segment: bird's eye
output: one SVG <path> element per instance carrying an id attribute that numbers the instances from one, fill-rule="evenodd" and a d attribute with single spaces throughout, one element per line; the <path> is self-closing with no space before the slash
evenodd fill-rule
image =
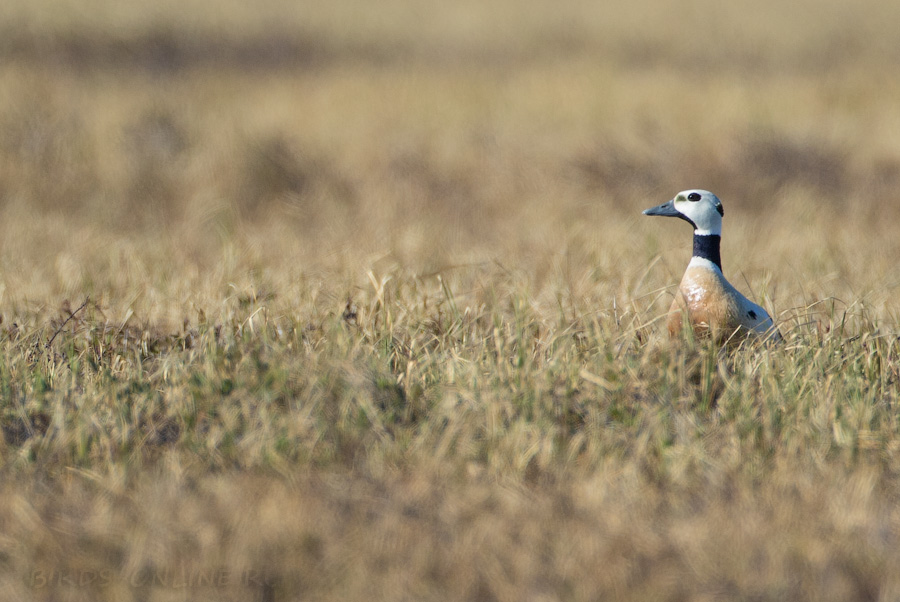
<path id="1" fill-rule="evenodd" d="M 694 192 L 689 194 L 687 198 L 688 198 L 689 201 L 696 202 L 700 200 L 702 196 L 698 193 Z"/>

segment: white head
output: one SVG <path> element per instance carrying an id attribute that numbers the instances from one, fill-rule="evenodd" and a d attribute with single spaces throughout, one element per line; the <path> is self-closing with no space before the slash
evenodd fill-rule
<path id="1" fill-rule="evenodd" d="M 661 216 L 678 217 L 687 221 L 693 225 L 695 234 L 704 235 L 721 235 L 722 219 L 724 213 L 721 202 L 714 194 L 708 191 L 696 189 L 697 190 L 686 190 L 679 193 L 671 200 L 661 205 L 645 210 L 643 214 L 653 216 Z"/>

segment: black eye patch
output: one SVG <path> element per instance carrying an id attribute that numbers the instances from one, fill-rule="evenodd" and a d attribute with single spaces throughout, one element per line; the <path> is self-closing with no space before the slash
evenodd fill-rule
<path id="1" fill-rule="evenodd" d="M 696 202 L 700 200 L 702 196 L 698 193 L 694 192 L 689 194 L 687 198 L 689 201 Z"/>

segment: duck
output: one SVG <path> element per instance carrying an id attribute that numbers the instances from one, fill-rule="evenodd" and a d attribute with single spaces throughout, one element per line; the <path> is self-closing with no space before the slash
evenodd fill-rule
<path id="1" fill-rule="evenodd" d="M 666 203 L 644 210 L 643 215 L 680 218 L 693 226 L 693 253 L 668 313 L 667 326 L 670 337 L 675 338 L 682 334 L 685 323 L 689 324 L 695 335 L 701 338 L 712 338 L 718 343 L 732 343 L 743 340 L 749 336 L 755 336 L 767 341 L 782 341 L 781 336 L 772 319 L 764 309 L 747 298 L 728 282 L 722 271 L 720 248 L 724 210 L 721 202 L 715 194 L 706 190 L 693 189 L 680 192 Z"/>

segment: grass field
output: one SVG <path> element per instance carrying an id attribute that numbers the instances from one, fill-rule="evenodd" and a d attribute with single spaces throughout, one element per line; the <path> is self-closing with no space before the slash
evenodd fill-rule
<path id="1" fill-rule="evenodd" d="M 55 601 L 294 600 L 899 600 L 900 596 L 900 82 L 899 3 L 640 1 L 621 8 L 584 1 L 340 2 L 80 2 L 7 0 L 0 8 L 0 588 L 3 599 Z M 694 341 L 669 342 L 662 319 L 690 254 L 690 227 L 639 214 L 690 186 L 714 190 L 726 206 L 722 261 L 729 280 L 775 315 L 787 343 L 773 349 L 748 345 L 727 354 Z"/>

